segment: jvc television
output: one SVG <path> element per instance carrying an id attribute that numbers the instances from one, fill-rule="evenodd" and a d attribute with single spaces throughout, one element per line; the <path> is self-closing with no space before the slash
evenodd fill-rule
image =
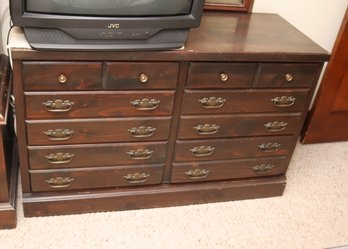
<path id="1" fill-rule="evenodd" d="M 204 0 L 10 0 L 10 13 L 14 25 L 22 27 L 29 43 L 33 48 L 43 50 L 158 50 L 177 49 L 184 46 L 190 28 L 198 27 L 202 16 L 204 5 Z"/>

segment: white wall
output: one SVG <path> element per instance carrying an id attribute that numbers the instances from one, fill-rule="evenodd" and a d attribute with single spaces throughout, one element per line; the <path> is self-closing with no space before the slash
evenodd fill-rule
<path id="1" fill-rule="evenodd" d="M 10 19 L 8 9 L 9 4 L 9 0 L 0 0 L 0 38 L 1 36 L 0 43 L 0 53 L 4 53 L 7 54 L 6 47 L 7 35 L 9 28 L 10 25 L 9 24 Z"/>

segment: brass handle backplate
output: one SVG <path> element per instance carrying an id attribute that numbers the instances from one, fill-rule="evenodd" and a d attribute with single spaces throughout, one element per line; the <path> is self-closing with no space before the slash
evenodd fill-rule
<path id="1" fill-rule="evenodd" d="M 273 121 L 275 122 L 269 122 L 264 124 L 264 128 L 265 127 L 267 131 L 272 132 L 277 132 L 285 130 L 288 124 L 285 122 Z"/>
<path id="2" fill-rule="evenodd" d="M 49 163 L 54 164 L 65 164 L 71 162 L 73 157 L 76 155 L 68 153 L 64 153 L 58 152 L 60 153 L 53 154 L 53 153 L 46 156 L 45 157 L 48 161 Z"/>
<path id="3" fill-rule="evenodd" d="M 282 97 L 277 97 L 273 99 L 271 99 L 271 100 L 276 107 L 279 107 L 284 108 L 293 106 L 295 104 L 296 98 L 295 98 L 291 96 L 287 97 L 289 96 L 280 96 Z"/>
<path id="4" fill-rule="evenodd" d="M 143 160 L 151 158 L 152 155 L 154 151 L 147 149 L 139 149 L 135 150 L 131 150 L 125 153 L 129 156 L 130 159 L 137 160 Z"/>
<path id="5" fill-rule="evenodd" d="M 45 182 L 49 184 L 50 187 L 55 189 L 60 188 L 66 188 L 70 186 L 74 180 L 74 178 L 68 177 L 57 177 L 55 178 L 51 178 L 45 181 Z"/>
<path id="6" fill-rule="evenodd" d="M 187 176 L 191 179 L 196 180 L 200 179 L 204 179 L 204 178 L 208 177 L 208 175 L 210 171 L 206 169 L 196 169 L 194 170 L 190 170 L 184 173 Z"/>
<path id="7" fill-rule="evenodd" d="M 225 102 L 227 100 L 220 97 L 208 97 L 210 98 L 204 97 L 206 98 L 199 99 L 199 102 L 203 108 L 210 109 L 215 109 L 223 107 Z"/>
<path id="8" fill-rule="evenodd" d="M 274 152 L 279 150 L 281 146 L 281 144 L 277 143 L 265 143 L 263 144 L 262 144 L 258 146 L 259 150 L 261 150 L 263 152 Z"/>
<path id="9" fill-rule="evenodd" d="M 128 174 L 124 176 L 124 177 L 128 183 L 134 184 L 138 183 L 142 183 L 146 182 L 146 181 L 150 175 L 151 174 L 143 173 L 135 173 L 133 174 Z"/>
<path id="10" fill-rule="evenodd" d="M 55 100 L 49 100 L 45 102 L 42 103 L 48 111 L 53 112 L 66 112 L 70 111 L 74 103 L 75 102 L 73 102 L 69 100 L 63 100 L 57 99 Z"/>
<path id="11" fill-rule="evenodd" d="M 67 76 L 64 74 L 60 74 L 58 77 L 58 82 L 61 84 L 65 84 L 67 81 Z"/>
<path id="12" fill-rule="evenodd" d="M 139 99 L 129 102 L 138 110 L 153 110 L 157 108 L 159 106 L 160 100 L 144 98 L 145 99 L 139 100 Z"/>
<path id="13" fill-rule="evenodd" d="M 70 139 L 74 131 L 73 131 L 69 129 L 57 129 L 53 130 L 49 130 L 44 132 L 48 139 L 52 141 L 62 141 Z"/>
<path id="14" fill-rule="evenodd" d="M 145 83 L 148 82 L 149 78 L 146 74 L 142 73 L 141 75 L 140 73 L 139 80 L 141 83 Z"/>
<path id="15" fill-rule="evenodd" d="M 274 167 L 274 165 L 270 164 L 259 164 L 261 165 L 256 165 L 252 167 L 252 169 L 255 173 L 260 174 L 266 174 L 271 172 Z"/>
<path id="16" fill-rule="evenodd" d="M 223 82 L 227 82 L 229 78 L 228 74 L 224 73 L 220 73 L 220 81 Z"/>
<path id="17" fill-rule="evenodd" d="M 202 125 L 198 125 L 194 127 L 194 131 L 195 130 L 197 134 L 202 135 L 211 135 L 217 133 L 219 130 L 220 126 L 216 124 L 206 124 Z"/>
<path id="18" fill-rule="evenodd" d="M 144 137 L 151 137 L 154 133 L 156 130 L 156 128 L 150 127 L 141 126 L 139 127 L 134 127 L 130 129 L 128 129 L 128 133 L 129 132 L 131 136 L 139 138 Z"/>
<path id="19" fill-rule="evenodd" d="M 293 80 L 293 75 L 288 73 L 286 74 L 285 75 L 285 80 L 288 82 L 292 82 Z"/>
<path id="20" fill-rule="evenodd" d="M 199 147 L 195 147 L 191 149 L 190 150 L 193 156 L 198 157 L 206 157 L 210 156 L 214 153 L 215 147 L 209 146 L 201 146 Z"/>

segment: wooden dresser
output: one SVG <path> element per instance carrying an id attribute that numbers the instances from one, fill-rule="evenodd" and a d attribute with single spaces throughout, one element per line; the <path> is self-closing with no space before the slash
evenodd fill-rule
<path id="1" fill-rule="evenodd" d="M 11 77 L 9 61 L 8 57 L 4 55 L 0 55 L 0 229 L 4 229 L 15 228 L 17 223 L 16 206 L 17 191 L 18 167 L 18 161 L 13 125 L 13 115 L 12 108 L 9 103 L 10 102 L 11 88 Z"/>
<path id="2" fill-rule="evenodd" d="M 18 135 L 23 195 L 24 212 L 26 216 L 37 216 L 169 206 L 275 196 L 282 195 L 286 181 L 285 175 L 309 106 L 324 61 L 328 59 L 329 54 L 277 15 L 263 14 L 205 13 L 200 28 L 191 30 L 185 49 L 174 51 L 140 51 L 136 52 L 114 51 L 83 51 L 79 52 L 39 51 L 17 47 L 11 49 L 13 63 Z"/>

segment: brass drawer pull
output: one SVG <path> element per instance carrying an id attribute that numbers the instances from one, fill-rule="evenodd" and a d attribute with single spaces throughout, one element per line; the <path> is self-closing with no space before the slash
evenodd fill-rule
<path id="1" fill-rule="evenodd" d="M 289 96 L 283 96 L 281 97 L 277 97 L 271 100 L 276 107 L 279 107 L 284 108 L 293 106 L 295 104 L 296 98 L 295 98 L 291 96 L 287 97 Z"/>
<path id="2" fill-rule="evenodd" d="M 220 76 L 220 81 L 223 82 L 227 82 L 229 78 L 228 74 L 224 73 L 221 73 Z"/>
<path id="3" fill-rule="evenodd" d="M 223 106 L 226 101 L 227 100 L 220 97 L 216 98 L 217 97 L 213 97 L 205 98 L 207 97 L 200 99 L 199 98 L 199 103 L 201 103 L 202 107 L 208 109 L 215 109 L 223 107 Z"/>
<path id="4" fill-rule="evenodd" d="M 154 133 L 156 130 L 156 128 L 150 127 L 141 126 L 139 127 L 134 127 L 128 130 L 131 136 L 139 138 L 144 137 L 151 137 Z"/>
<path id="5" fill-rule="evenodd" d="M 58 77 L 58 82 L 61 84 L 65 84 L 67 81 L 67 76 L 64 74 L 60 74 Z"/>
<path id="6" fill-rule="evenodd" d="M 142 183 L 146 182 L 148 178 L 150 175 L 151 174 L 143 173 L 135 173 L 133 174 L 128 174 L 124 176 L 124 177 L 128 183 L 134 184 L 138 183 Z"/>
<path id="7" fill-rule="evenodd" d="M 283 122 L 276 121 L 272 122 L 269 122 L 264 124 L 264 128 L 265 127 L 267 131 L 272 132 L 277 132 L 285 130 L 288 124 L 289 123 Z"/>
<path id="8" fill-rule="evenodd" d="M 74 154 L 66 153 L 59 153 L 61 152 L 54 154 L 53 153 L 46 156 L 45 157 L 48 161 L 49 163 L 54 164 L 65 164 L 71 162 L 73 157 L 75 156 Z"/>
<path id="9" fill-rule="evenodd" d="M 62 100 L 58 99 L 56 100 L 49 100 L 45 102 L 42 103 L 48 111 L 53 112 L 66 112 L 70 111 L 74 103 L 75 102 L 73 102 L 69 100 Z"/>
<path id="10" fill-rule="evenodd" d="M 64 129 L 66 130 L 61 129 L 57 129 L 53 130 L 49 130 L 43 133 L 46 134 L 49 140 L 54 141 L 62 141 L 70 139 L 74 131 L 73 131 L 69 129 Z"/>
<path id="11" fill-rule="evenodd" d="M 216 124 L 205 124 L 203 125 L 199 125 L 194 127 L 195 130 L 197 134 L 202 135 L 211 135 L 217 133 L 219 130 L 220 126 Z"/>
<path id="12" fill-rule="evenodd" d="M 139 100 L 139 99 L 129 102 L 138 110 L 153 110 L 157 108 L 159 106 L 160 100 L 144 98 L 145 99 Z"/>
<path id="13" fill-rule="evenodd" d="M 204 178 L 208 177 L 208 175 L 210 171 L 206 169 L 196 169 L 194 170 L 190 170 L 184 173 L 187 176 L 191 179 L 196 180 L 200 179 L 204 179 Z"/>
<path id="14" fill-rule="evenodd" d="M 285 80 L 288 82 L 292 82 L 293 80 L 293 75 L 291 74 L 285 74 Z"/>
<path id="15" fill-rule="evenodd" d="M 261 165 L 256 165 L 252 167 L 252 169 L 255 173 L 260 174 L 266 174 L 271 172 L 274 167 L 274 165 L 270 164 L 259 164 Z"/>
<path id="16" fill-rule="evenodd" d="M 141 83 L 147 83 L 149 79 L 149 78 L 146 74 L 142 73 L 141 75 L 140 73 L 139 80 Z"/>
<path id="17" fill-rule="evenodd" d="M 152 155 L 154 151 L 147 149 L 139 149 L 135 150 L 131 150 L 125 153 L 129 156 L 130 159 L 137 160 L 143 160 L 151 158 Z"/>
<path id="18" fill-rule="evenodd" d="M 51 178 L 45 181 L 46 182 L 48 183 L 51 188 L 57 189 L 62 188 L 66 188 L 70 186 L 74 180 L 74 178 L 68 177 L 58 177 L 56 178 Z"/>
<path id="19" fill-rule="evenodd" d="M 259 150 L 261 150 L 263 152 L 274 152 L 279 150 L 281 146 L 281 144 L 277 143 L 265 143 L 263 144 L 262 144 L 258 146 Z"/>
<path id="20" fill-rule="evenodd" d="M 215 149 L 215 147 L 207 146 L 202 146 L 198 147 L 195 147 L 191 149 L 190 150 L 193 155 L 193 156 L 198 157 L 207 157 L 212 155 Z"/>

